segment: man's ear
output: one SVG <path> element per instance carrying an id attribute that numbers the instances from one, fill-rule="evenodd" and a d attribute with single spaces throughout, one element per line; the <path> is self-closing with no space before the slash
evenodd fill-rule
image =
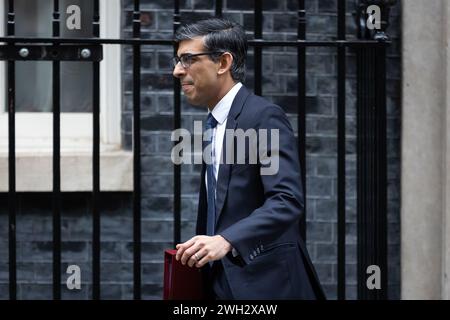
<path id="1" fill-rule="evenodd" d="M 231 69 L 231 66 L 233 61 L 233 57 L 231 53 L 227 52 L 226 52 L 220 56 L 219 61 L 219 65 L 218 74 L 221 75 L 225 73 Z"/>

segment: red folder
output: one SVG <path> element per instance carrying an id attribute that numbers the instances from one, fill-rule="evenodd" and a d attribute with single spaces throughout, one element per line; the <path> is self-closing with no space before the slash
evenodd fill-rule
<path id="1" fill-rule="evenodd" d="M 177 261 L 175 257 L 177 250 L 169 249 L 164 252 L 164 300 L 200 300 L 204 298 L 202 275 L 200 270 L 194 266 L 192 268 L 187 265 L 183 265 L 181 261 Z"/>

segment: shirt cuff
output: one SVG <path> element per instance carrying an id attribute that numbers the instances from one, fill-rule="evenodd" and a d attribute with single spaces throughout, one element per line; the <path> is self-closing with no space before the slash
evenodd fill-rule
<path id="1" fill-rule="evenodd" d="M 238 251 L 234 248 L 232 248 L 232 256 L 235 257 L 239 256 L 239 255 Z"/>

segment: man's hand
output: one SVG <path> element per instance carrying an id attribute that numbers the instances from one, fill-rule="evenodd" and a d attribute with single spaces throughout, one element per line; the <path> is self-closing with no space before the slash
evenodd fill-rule
<path id="1" fill-rule="evenodd" d="M 231 244 L 220 235 L 210 236 L 199 235 L 201 236 L 196 236 L 185 242 L 176 245 L 177 252 L 176 257 L 177 262 L 180 258 L 183 265 L 187 263 L 189 267 L 195 266 L 198 268 L 202 267 L 210 261 L 218 260 L 224 257 L 232 248 Z"/>

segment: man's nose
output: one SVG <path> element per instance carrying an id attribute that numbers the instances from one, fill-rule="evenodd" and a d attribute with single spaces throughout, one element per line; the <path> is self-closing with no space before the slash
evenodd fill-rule
<path id="1" fill-rule="evenodd" d="M 177 78 L 179 78 L 185 74 L 185 70 L 182 66 L 180 62 L 178 62 L 175 66 L 173 72 L 173 76 Z"/>

